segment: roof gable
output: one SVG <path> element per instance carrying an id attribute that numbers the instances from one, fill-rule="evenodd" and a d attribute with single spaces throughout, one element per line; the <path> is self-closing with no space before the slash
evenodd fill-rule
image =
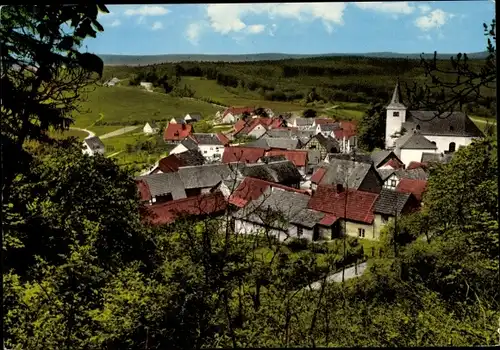
<path id="1" fill-rule="evenodd" d="M 180 178 L 186 189 L 212 188 L 221 182 L 221 181 L 230 177 L 232 172 L 227 164 L 204 164 L 206 165 L 188 166 L 179 168 L 178 173 Z"/>
<path id="2" fill-rule="evenodd" d="M 420 133 L 424 135 L 451 136 L 478 137 L 483 137 L 484 135 L 474 122 L 463 112 L 446 112 L 438 116 L 438 112 L 434 111 L 409 111 L 406 121 L 403 125 L 407 130 L 415 129 L 415 128 L 419 129 Z"/>
<path id="3" fill-rule="evenodd" d="M 99 137 L 95 136 L 91 137 L 89 137 L 85 139 L 84 138 L 84 143 L 86 143 L 91 150 L 103 149 L 105 147 L 103 143 L 100 139 Z"/>
<path id="4" fill-rule="evenodd" d="M 409 137 L 403 138 L 400 142 L 396 141 L 396 146 L 401 149 L 427 149 L 434 150 L 438 147 L 418 132 L 410 132 L 408 133 Z"/>
<path id="5" fill-rule="evenodd" d="M 223 163 L 241 162 L 250 163 L 257 163 L 258 159 L 265 155 L 266 149 L 262 148 L 252 147 L 247 147 L 233 146 L 231 147 L 225 147 L 222 158 Z"/>
<path id="6" fill-rule="evenodd" d="M 375 203 L 374 208 L 374 212 L 386 215 L 392 215 L 390 216 L 400 215 L 406 205 L 410 199 L 411 193 L 398 192 L 394 190 L 386 189 L 382 189 Z"/>
<path id="7" fill-rule="evenodd" d="M 303 167 L 307 165 L 308 159 L 308 155 L 307 151 L 303 150 L 274 150 L 266 153 L 267 156 L 276 156 L 280 155 L 284 156 L 287 160 L 291 161 L 296 167 Z"/>
<path id="8" fill-rule="evenodd" d="M 154 197 L 170 194 L 174 200 L 184 198 L 186 197 L 186 195 L 183 184 L 177 172 L 169 172 L 167 173 L 163 173 L 153 174 L 137 177 L 136 180 L 140 180 L 144 181 L 147 185 L 149 189 L 151 196 Z"/>
<path id="9" fill-rule="evenodd" d="M 187 137 L 194 131 L 192 125 L 169 123 L 166 128 L 164 134 L 164 140 L 169 141 L 179 141 L 183 140 Z"/>
<path id="10" fill-rule="evenodd" d="M 396 188 L 396 191 L 406 193 L 410 193 L 414 195 L 417 200 L 421 201 L 422 199 L 423 194 L 427 186 L 427 181 L 423 180 L 418 180 L 414 179 L 402 178 Z"/>

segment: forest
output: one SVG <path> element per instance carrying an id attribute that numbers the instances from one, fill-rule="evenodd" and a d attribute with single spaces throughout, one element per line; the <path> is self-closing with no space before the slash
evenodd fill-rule
<path id="1" fill-rule="evenodd" d="M 106 5 L 52 5 L 39 12 L 32 4 L 4 7 L 0 29 L 3 98 L 1 138 L 2 174 L 2 202 L 3 342 L 6 349 L 157 349 L 269 347 L 339 347 L 498 346 L 499 278 L 498 144 L 490 135 L 458 150 L 450 162 L 432 168 L 422 210 L 387 225 L 382 240 L 369 247 L 359 239 L 346 237 L 321 245 L 299 242 L 279 243 L 264 232 L 254 236 L 237 236 L 231 231 L 227 216 L 197 220 L 189 216 L 171 225 L 155 226 L 144 220 L 147 208 L 140 202 L 133 176 L 108 157 L 82 155 L 81 144 L 75 138 L 51 139 L 49 129 L 66 130 L 72 122 L 71 113 L 79 108 L 81 90 L 97 83 L 104 70 L 101 58 L 77 50 L 84 40 L 105 29 L 98 21 L 98 12 L 108 12 Z M 489 58 L 483 62 L 482 79 L 474 84 L 476 89 L 496 79 L 496 56 L 495 22 L 487 26 Z M 337 283 L 325 283 L 327 273 L 341 271 L 347 264 L 367 260 L 368 268 L 362 276 Z M 317 291 L 306 287 L 318 278 L 324 281 Z M 452 105 L 456 102 L 447 94 L 445 102 Z M 252 67 L 257 71 L 265 67 L 260 63 Z M 253 66 L 241 64 L 243 70 Z M 22 69 L 28 65 L 39 69 Z M 68 25 L 73 31 L 61 30 Z M 463 64 L 457 73 L 465 72 Z"/>

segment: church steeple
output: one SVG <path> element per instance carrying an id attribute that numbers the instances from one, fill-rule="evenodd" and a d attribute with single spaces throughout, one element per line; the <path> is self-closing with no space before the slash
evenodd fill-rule
<path id="1" fill-rule="evenodd" d="M 399 79 L 398 77 L 397 81 L 392 97 L 391 101 L 387 107 L 387 109 L 392 109 L 399 110 L 403 109 L 405 110 L 408 108 L 402 103 L 401 98 L 401 93 Z"/>

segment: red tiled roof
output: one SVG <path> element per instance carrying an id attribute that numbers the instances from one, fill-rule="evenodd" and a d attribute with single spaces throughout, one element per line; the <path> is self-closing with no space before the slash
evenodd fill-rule
<path id="1" fill-rule="evenodd" d="M 171 223 L 183 215 L 203 215 L 214 214 L 222 212 L 226 209 L 227 205 L 223 195 L 219 190 L 217 192 L 171 201 L 164 203 L 151 205 L 146 208 L 148 212 L 146 215 L 145 220 L 153 224 L 166 224 Z"/>
<path id="2" fill-rule="evenodd" d="M 403 165 L 395 159 L 393 158 L 390 159 L 390 160 L 386 162 L 383 166 L 390 166 L 394 169 L 399 169 L 403 167 Z"/>
<path id="3" fill-rule="evenodd" d="M 426 164 L 424 163 L 412 161 L 410 163 L 406 169 L 409 170 L 420 168 L 426 169 Z"/>
<path id="4" fill-rule="evenodd" d="M 192 125 L 181 124 L 177 124 L 169 123 L 164 132 L 164 140 L 167 141 L 180 141 L 184 139 L 192 133 L 193 131 Z"/>
<path id="5" fill-rule="evenodd" d="M 340 128 L 336 130 L 334 130 L 334 134 L 336 139 L 343 139 L 344 137 L 347 139 L 356 135 L 357 133 L 356 123 L 352 121 L 341 121 L 340 124 Z"/>
<path id="6" fill-rule="evenodd" d="M 253 107 L 230 107 L 225 110 L 223 114 L 223 117 L 230 113 L 234 115 L 240 115 L 246 112 L 250 114 L 251 114 L 254 112 L 255 108 Z"/>
<path id="7" fill-rule="evenodd" d="M 257 163 L 258 159 L 265 155 L 266 149 L 262 148 L 252 147 L 246 147 L 235 146 L 231 147 L 225 147 L 224 152 L 222 158 L 223 163 L 241 162 L 250 163 Z"/>
<path id="8" fill-rule="evenodd" d="M 273 128 L 277 128 L 282 125 L 282 121 L 277 118 L 265 118 L 257 117 L 259 118 L 254 118 L 250 120 L 245 121 L 240 119 L 234 126 L 234 135 L 241 133 L 242 134 L 247 134 L 253 130 L 256 126 L 261 125 L 267 129 Z"/>
<path id="9" fill-rule="evenodd" d="M 337 221 L 337 217 L 331 214 L 328 214 L 324 216 L 319 223 L 321 225 L 327 226 L 331 226 L 333 224 Z"/>
<path id="10" fill-rule="evenodd" d="M 185 166 L 186 164 L 174 154 L 168 156 L 161 159 L 158 164 L 158 167 L 163 173 L 174 172 L 178 171 L 179 167 Z"/>
<path id="11" fill-rule="evenodd" d="M 224 146 L 228 145 L 230 141 L 225 135 L 221 133 L 218 133 L 216 134 L 219 140 Z"/>
<path id="12" fill-rule="evenodd" d="M 311 183 L 317 184 L 320 183 L 321 179 L 322 179 L 326 172 L 326 169 L 322 168 L 318 168 L 313 174 L 310 179 Z"/>
<path id="13" fill-rule="evenodd" d="M 349 220 L 371 224 L 374 218 L 373 209 L 374 204 L 379 194 L 355 190 L 345 190 L 339 193 L 337 192 L 335 187 L 331 185 L 320 185 L 315 192 L 309 201 L 308 208 L 327 213 L 332 214 L 338 218 L 346 218 Z M 347 206 L 346 215 L 344 216 L 345 203 L 347 195 Z"/>
<path id="14" fill-rule="evenodd" d="M 316 118 L 315 121 L 316 125 L 332 124 L 336 122 L 334 119 L 326 118 Z"/>
<path id="15" fill-rule="evenodd" d="M 285 156 L 286 159 L 290 161 L 297 167 L 302 167 L 306 166 L 308 159 L 308 151 L 306 150 L 273 150 L 268 152 L 267 151 L 266 156 L 277 156 L 281 155 Z"/>
<path id="16" fill-rule="evenodd" d="M 149 187 L 145 181 L 141 180 L 135 180 L 140 195 L 140 199 L 143 201 L 148 201 L 152 198 Z"/>
<path id="17" fill-rule="evenodd" d="M 422 196 L 427 186 L 427 181 L 425 180 L 421 180 L 402 178 L 404 179 L 401 179 L 397 187 L 396 186 L 396 191 L 404 193 L 411 193 L 420 201 L 422 200 Z"/>
<path id="18" fill-rule="evenodd" d="M 244 207 L 248 202 L 256 199 L 270 187 L 280 188 L 290 192 L 300 193 L 309 195 L 308 191 L 304 190 L 297 189 L 279 184 L 255 178 L 250 177 L 246 177 L 231 195 L 229 198 L 229 203 L 239 207 Z"/>

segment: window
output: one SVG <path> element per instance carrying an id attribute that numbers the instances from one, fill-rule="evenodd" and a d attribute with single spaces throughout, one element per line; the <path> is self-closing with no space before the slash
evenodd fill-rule
<path id="1" fill-rule="evenodd" d="M 365 229 L 361 228 L 358 228 L 358 236 L 364 238 L 365 236 Z"/>
<path id="2" fill-rule="evenodd" d="M 456 148 L 456 144 L 453 142 L 452 141 L 449 145 L 449 152 L 454 152 Z"/>
<path id="3" fill-rule="evenodd" d="M 399 117 L 399 112 L 393 112 L 393 117 Z"/>
<path id="4" fill-rule="evenodd" d="M 303 228 L 299 226 L 297 226 L 297 236 L 300 237 L 303 235 Z"/>
<path id="5" fill-rule="evenodd" d="M 384 215 L 381 216 L 382 220 L 383 223 L 387 223 L 388 219 L 389 221 L 389 216 L 387 215 L 382 214 Z"/>
<path id="6" fill-rule="evenodd" d="M 391 180 L 391 187 L 396 187 L 397 185 L 397 181 L 395 180 Z"/>
<path id="7" fill-rule="evenodd" d="M 435 146 L 436 146 L 436 142 L 432 141 L 431 143 Z"/>
<path id="8" fill-rule="evenodd" d="M 312 145 L 308 148 L 311 149 L 316 149 L 316 145 Z"/>
<path id="9" fill-rule="evenodd" d="M 204 154 L 207 154 L 207 151 L 205 149 Z"/>

